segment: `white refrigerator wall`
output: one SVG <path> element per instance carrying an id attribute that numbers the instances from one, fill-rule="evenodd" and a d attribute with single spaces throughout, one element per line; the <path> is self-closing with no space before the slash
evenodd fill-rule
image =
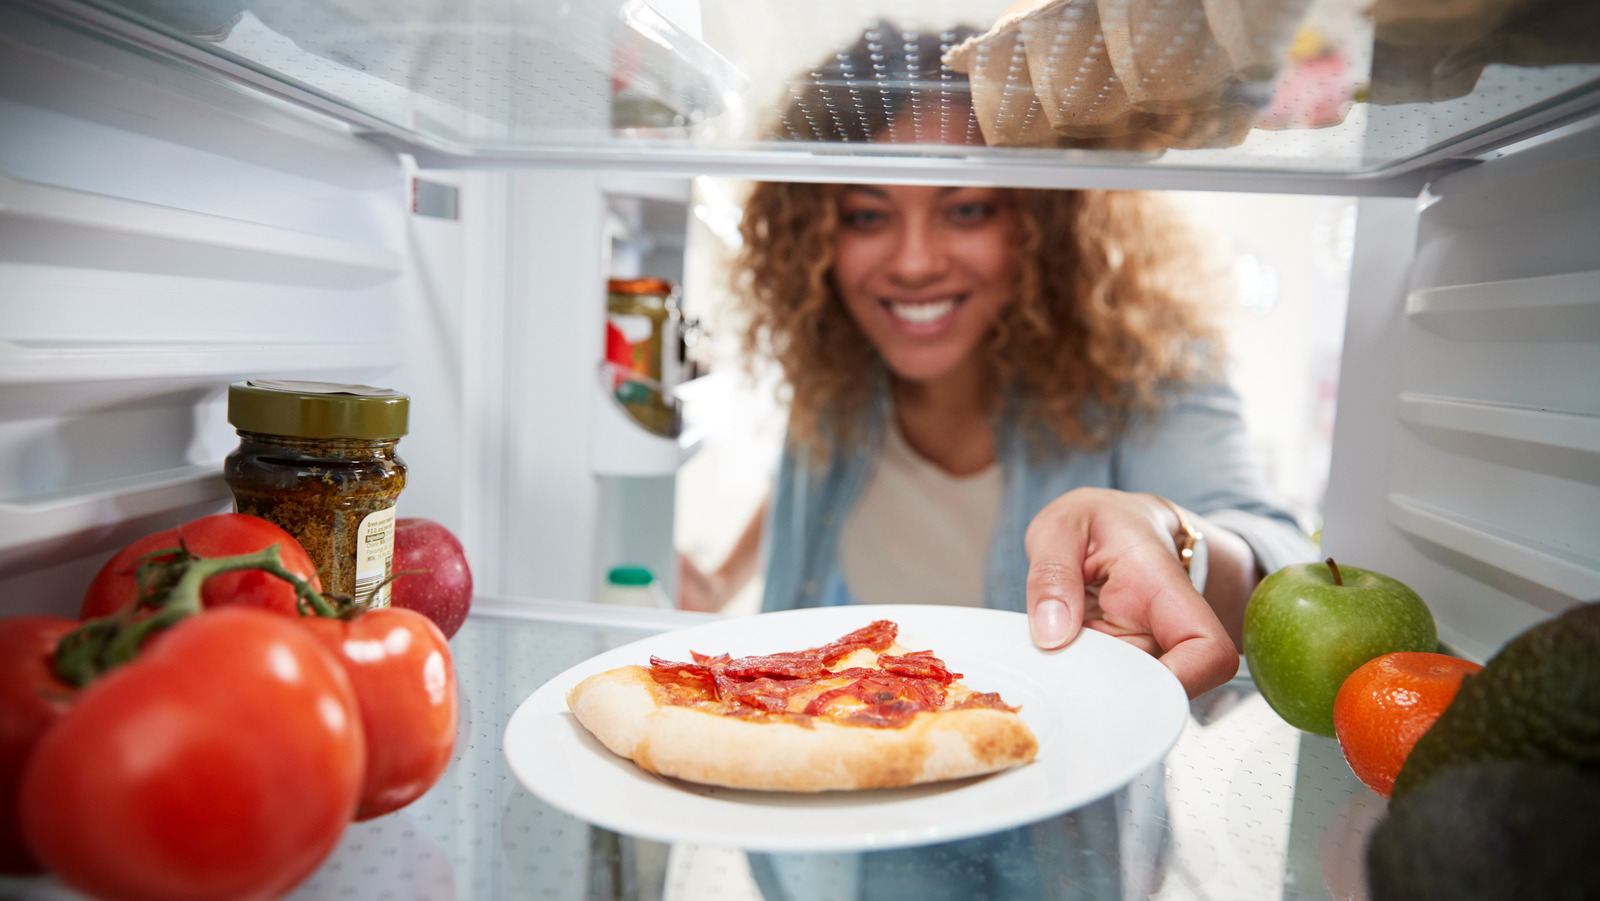
<path id="1" fill-rule="evenodd" d="M 1465 656 L 1484 660 L 1514 633 L 1573 604 L 1600 599 L 1600 132 L 1590 124 L 1439 179 L 1419 201 L 1361 201 L 1323 545 L 1332 556 L 1401 577 L 1427 600 L 1439 621 L 1441 640 Z"/>

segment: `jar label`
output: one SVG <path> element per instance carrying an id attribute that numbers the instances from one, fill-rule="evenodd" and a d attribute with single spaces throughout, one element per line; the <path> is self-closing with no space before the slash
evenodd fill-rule
<path id="1" fill-rule="evenodd" d="M 608 316 L 606 360 L 627 371 L 635 372 L 657 381 L 661 380 L 660 362 L 656 358 L 654 344 L 656 325 L 650 318 L 642 315 L 613 313 Z"/>
<path id="2" fill-rule="evenodd" d="M 370 514 L 363 518 L 357 533 L 356 564 L 354 594 L 357 600 L 368 600 L 367 596 L 376 590 L 376 594 L 367 602 L 373 608 L 390 606 L 390 584 L 386 581 L 392 572 L 396 510 L 393 506 Z"/>

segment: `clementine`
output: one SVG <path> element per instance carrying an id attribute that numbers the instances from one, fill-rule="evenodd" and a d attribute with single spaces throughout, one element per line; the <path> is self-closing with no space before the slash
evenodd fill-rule
<path id="1" fill-rule="evenodd" d="M 1380 796 L 1389 798 L 1395 778 L 1413 747 L 1454 698 L 1464 677 L 1484 669 L 1480 664 L 1442 654 L 1422 652 L 1395 652 L 1378 656 L 1354 670 L 1341 685 L 1334 702 L 1333 715 L 1336 736 L 1348 764 L 1359 779 Z"/>

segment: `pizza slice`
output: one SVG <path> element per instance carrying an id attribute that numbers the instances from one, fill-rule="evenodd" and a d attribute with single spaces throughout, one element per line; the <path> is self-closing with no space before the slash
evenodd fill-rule
<path id="1" fill-rule="evenodd" d="M 648 666 L 631 665 L 590 676 L 568 692 L 567 703 L 582 725 L 612 752 L 630 759 L 645 770 L 698 783 L 745 789 L 804 792 L 895 787 L 994 773 L 1033 760 L 1038 742 L 1017 711 L 996 694 L 973 691 L 930 650 L 907 650 L 896 642 L 898 626 L 882 619 L 821 647 L 767 655 L 734 658 L 693 653 L 690 662 L 652 658 Z"/>

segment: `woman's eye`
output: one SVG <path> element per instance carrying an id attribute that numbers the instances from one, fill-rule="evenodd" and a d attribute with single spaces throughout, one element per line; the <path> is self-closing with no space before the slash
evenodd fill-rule
<path id="1" fill-rule="evenodd" d="M 968 202 L 955 205 L 950 208 L 949 214 L 952 220 L 961 223 L 972 224 L 986 221 L 994 216 L 996 209 L 994 204 L 985 202 Z"/>
<path id="2" fill-rule="evenodd" d="M 880 211 L 872 209 L 844 210 L 840 216 L 840 223 L 848 228 L 861 229 L 876 227 L 887 221 L 887 217 Z"/>

